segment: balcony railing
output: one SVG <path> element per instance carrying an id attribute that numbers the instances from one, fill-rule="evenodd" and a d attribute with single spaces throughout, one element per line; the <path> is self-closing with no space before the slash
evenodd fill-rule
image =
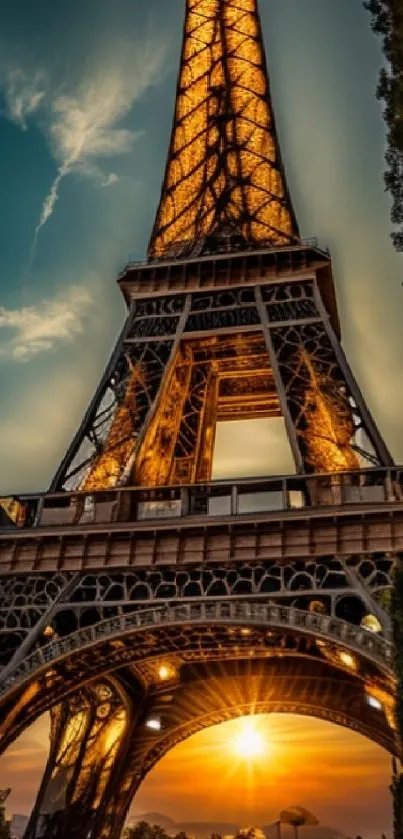
<path id="1" fill-rule="evenodd" d="M 128 271 L 142 268 L 155 266 L 166 263 L 188 260 L 189 256 L 184 256 L 184 251 L 189 251 L 189 242 L 185 242 L 177 245 L 177 252 L 166 255 L 156 258 L 155 256 L 152 260 L 140 259 L 138 254 L 129 254 L 128 260 L 121 269 L 119 273 L 119 278 L 123 277 Z M 292 244 L 287 244 L 282 246 L 274 245 L 269 240 L 259 242 L 259 250 L 278 252 L 289 249 L 296 248 L 306 248 L 320 251 L 327 256 L 331 255 L 328 247 L 322 247 L 319 243 L 317 237 L 306 237 Z M 228 257 L 229 252 L 203 252 L 202 257 Z M 256 252 L 256 248 L 249 251 L 236 251 L 237 256 L 243 255 L 247 256 Z M 190 254 L 190 257 L 197 259 L 197 254 Z"/>
<path id="2" fill-rule="evenodd" d="M 217 481 L 206 484 L 152 488 L 126 487 L 90 493 L 81 491 L 14 496 L 1 499 L 0 512 L 0 534 L 21 529 L 88 527 L 109 524 L 113 525 L 189 519 L 208 518 L 212 520 L 220 518 L 253 517 L 303 514 L 326 508 L 332 509 L 381 507 L 385 505 L 403 505 L 403 467 L 366 469 L 359 471 L 328 474 L 261 478 L 250 480 Z"/>

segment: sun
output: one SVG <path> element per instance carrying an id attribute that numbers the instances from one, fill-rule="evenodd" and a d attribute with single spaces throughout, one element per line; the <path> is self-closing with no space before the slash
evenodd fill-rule
<path id="1" fill-rule="evenodd" d="M 248 720 L 241 721 L 239 733 L 236 734 L 233 743 L 233 747 L 236 753 L 239 757 L 250 759 L 256 758 L 264 754 L 266 750 L 266 743 L 264 738 L 261 733 L 257 730 L 256 726 L 253 720 Z"/>

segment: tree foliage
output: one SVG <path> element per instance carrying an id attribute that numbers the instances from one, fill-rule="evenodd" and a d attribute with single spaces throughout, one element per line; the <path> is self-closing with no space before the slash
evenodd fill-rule
<path id="1" fill-rule="evenodd" d="M 253 827 L 249 827 L 238 830 L 237 835 L 236 833 L 235 839 L 265 839 L 265 835 L 263 831 L 259 828 Z"/>
<path id="2" fill-rule="evenodd" d="M 392 239 L 397 251 L 403 251 L 403 5 L 402 0 L 365 0 L 364 6 L 372 15 L 372 30 L 382 38 L 383 50 L 386 61 L 386 67 L 382 68 L 376 95 L 384 104 L 384 117 L 387 129 L 387 139 L 385 184 L 392 197 L 392 206 L 391 219 L 397 229 L 392 232 Z"/>
<path id="3" fill-rule="evenodd" d="M 158 825 L 152 825 L 144 820 L 137 823 L 134 827 L 126 828 L 123 839 L 172 839 L 163 828 Z M 181 831 L 172 838 L 174 839 L 188 839 L 187 833 Z M 2 839 L 1 833 L 0 835 L 0 839 Z"/>
<path id="4" fill-rule="evenodd" d="M 124 835 L 124 839 L 170 839 L 164 829 L 157 825 L 152 825 L 145 821 L 139 821 L 134 827 L 126 828 Z"/>

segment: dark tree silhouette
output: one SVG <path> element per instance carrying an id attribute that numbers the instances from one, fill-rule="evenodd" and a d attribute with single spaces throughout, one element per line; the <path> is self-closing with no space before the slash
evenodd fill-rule
<path id="1" fill-rule="evenodd" d="M 376 95 L 385 105 L 383 113 L 387 129 L 387 139 L 385 184 L 392 197 L 391 221 L 398 228 L 392 232 L 392 239 L 397 251 L 403 251 L 403 5 L 402 0 L 365 0 L 364 6 L 372 15 L 372 30 L 382 38 L 383 50 L 386 61 L 386 67 L 382 68 Z"/>
<path id="2" fill-rule="evenodd" d="M 10 839 L 11 834 L 10 829 L 10 822 L 6 820 L 5 809 L 3 806 L 0 806 L 0 839 Z"/>
<path id="3" fill-rule="evenodd" d="M 170 838 L 164 829 L 157 825 L 152 825 L 145 821 L 141 821 L 131 828 L 126 828 L 124 835 L 124 839 L 170 839 Z"/>
<path id="4" fill-rule="evenodd" d="M 170 839 L 169 835 L 161 826 L 157 825 L 153 825 L 151 829 L 152 833 L 152 835 L 151 839 Z"/>

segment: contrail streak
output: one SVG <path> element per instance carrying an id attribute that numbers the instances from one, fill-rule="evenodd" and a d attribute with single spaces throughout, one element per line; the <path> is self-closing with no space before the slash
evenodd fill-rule
<path id="1" fill-rule="evenodd" d="M 59 189 L 61 181 L 69 172 L 71 167 L 79 160 L 83 145 L 81 141 L 79 145 L 76 149 L 63 163 L 59 168 L 56 177 L 51 186 L 49 192 L 45 198 L 42 207 L 40 219 L 35 229 L 33 241 L 31 248 L 28 266 L 28 274 L 30 272 L 37 253 L 38 237 L 40 231 L 52 215 L 56 202 L 59 196 Z"/>

